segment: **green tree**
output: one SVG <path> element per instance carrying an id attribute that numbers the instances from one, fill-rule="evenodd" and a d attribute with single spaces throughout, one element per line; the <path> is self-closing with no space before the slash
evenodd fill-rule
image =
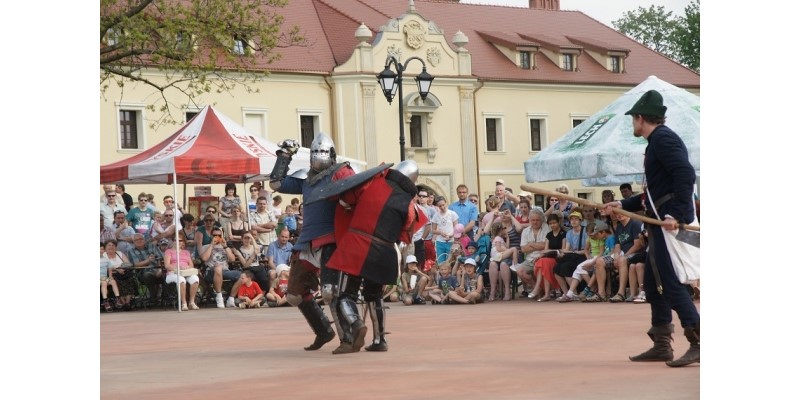
<path id="1" fill-rule="evenodd" d="M 700 72 L 700 17 L 699 0 L 693 0 L 685 9 L 685 15 L 680 17 L 674 33 L 674 38 L 676 49 L 676 60 L 682 64 L 696 71 Z"/>
<path id="2" fill-rule="evenodd" d="M 126 83 L 138 82 L 151 86 L 162 95 L 159 99 L 148 105 L 151 110 L 160 110 L 163 114 L 151 124 L 176 123 L 170 109 L 178 108 L 167 100 L 166 92 L 176 91 L 186 97 L 190 105 L 198 95 L 214 91 L 220 93 L 229 91 L 237 85 L 243 85 L 248 91 L 252 90 L 250 84 L 267 74 L 267 65 L 280 57 L 277 48 L 303 44 L 304 40 L 296 27 L 282 29 L 283 17 L 276 13 L 278 9 L 286 5 L 288 0 L 100 0 L 100 86 L 102 95 L 113 83 L 123 88 Z M 159 71 L 155 80 L 151 71 Z"/>
<path id="3" fill-rule="evenodd" d="M 619 31 L 652 49 L 694 70 L 699 72 L 700 60 L 700 23 L 699 0 L 693 0 L 685 9 L 685 16 L 674 17 L 672 12 L 665 11 L 664 7 L 652 5 L 648 8 L 640 7 L 636 10 L 625 12 L 621 18 L 612 22 L 613 26 Z"/>

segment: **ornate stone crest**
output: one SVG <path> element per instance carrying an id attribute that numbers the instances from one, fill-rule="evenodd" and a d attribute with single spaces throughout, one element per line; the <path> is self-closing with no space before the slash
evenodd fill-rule
<path id="1" fill-rule="evenodd" d="M 402 49 L 398 46 L 394 44 L 393 44 L 387 47 L 387 55 L 390 56 L 394 56 L 398 61 L 402 59 Z"/>
<path id="2" fill-rule="evenodd" d="M 427 55 L 426 59 L 433 67 L 437 66 L 440 63 L 441 59 L 441 54 L 438 48 L 433 47 L 428 49 L 426 53 Z"/>
<path id="3" fill-rule="evenodd" d="M 421 26 L 419 22 L 415 21 L 410 21 L 403 27 L 403 31 L 406 35 L 406 41 L 409 46 L 414 49 L 419 49 L 423 45 L 425 33 L 425 29 Z"/>

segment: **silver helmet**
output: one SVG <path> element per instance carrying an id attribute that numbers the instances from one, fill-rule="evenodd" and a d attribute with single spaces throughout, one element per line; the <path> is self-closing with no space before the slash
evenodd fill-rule
<path id="1" fill-rule="evenodd" d="M 320 131 L 316 135 L 310 146 L 310 159 L 311 167 L 315 172 L 320 172 L 328 168 L 336 162 L 336 156 L 334 143 L 330 137 Z"/>
<path id="2" fill-rule="evenodd" d="M 406 176 L 413 182 L 416 183 L 419 174 L 419 170 L 418 166 L 416 162 L 412 160 L 405 160 L 394 166 L 393 169 L 394 169 Z"/>

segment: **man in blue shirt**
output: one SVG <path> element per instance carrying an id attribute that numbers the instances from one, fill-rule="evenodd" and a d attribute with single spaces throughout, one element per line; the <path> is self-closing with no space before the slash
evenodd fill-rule
<path id="1" fill-rule="evenodd" d="M 276 271 L 277 265 L 284 264 L 289 265 L 293 245 L 290 241 L 290 233 L 288 228 L 284 228 L 279 234 L 277 239 L 264 248 L 264 255 L 266 259 L 270 277 L 271 280 L 277 279 L 277 275 Z"/>
<path id="2" fill-rule="evenodd" d="M 464 230 L 471 239 L 473 238 L 473 229 L 478 219 L 478 210 L 477 205 L 467 200 L 469 190 L 465 184 L 460 184 L 457 188 L 457 192 L 458 200 L 450 205 L 449 209 L 455 212 L 458 216 L 458 222 L 464 226 Z"/>

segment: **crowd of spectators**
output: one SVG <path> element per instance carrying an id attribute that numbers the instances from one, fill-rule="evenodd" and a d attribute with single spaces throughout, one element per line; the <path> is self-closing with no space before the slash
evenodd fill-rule
<path id="1" fill-rule="evenodd" d="M 385 287 L 384 301 L 411 304 L 474 304 L 498 300 L 510 301 L 518 291 L 521 301 L 644 303 L 643 276 L 648 240 L 640 222 L 621 215 L 608 216 L 559 196 L 546 199 L 546 209 L 532 205 L 532 194 L 523 191 L 516 195 L 498 179 L 494 194 L 483 200 L 484 212 L 479 209 L 480 197 L 462 184 L 457 187 L 457 199 L 449 204 L 444 197 L 419 187 L 417 205 L 430 221 L 412 236 L 412 243 L 406 247 L 397 284 Z M 100 255 L 101 306 L 106 312 L 164 305 L 195 311 L 201 305 L 220 308 L 251 308 L 288 306 L 286 295 L 292 246 L 302 227 L 302 206 L 296 198 L 282 209 L 280 196 L 272 197 L 257 183 L 250 186 L 250 199 L 240 202 L 235 185 L 227 185 L 218 205 L 208 206 L 202 216 L 188 214 L 169 195 L 163 198 L 163 208 L 153 203 L 153 196 L 141 192 L 134 201 L 122 185 L 105 186 L 100 205 Z M 609 189 L 603 192 L 603 202 L 614 201 L 615 193 Z M 629 184 L 619 187 L 623 197 L 634 195 Z M 555 191 L 568 196 L 570 188 L 561 184 Z M 180 284 L 180 296 L 174 296 L 176 284 Z"/>

